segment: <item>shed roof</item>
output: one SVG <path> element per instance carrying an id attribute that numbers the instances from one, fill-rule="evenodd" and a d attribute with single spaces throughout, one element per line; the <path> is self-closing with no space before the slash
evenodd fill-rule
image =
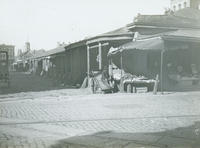
<path id="1" fill-rule="evenodd" d="M 105 33 L 89 38 L 88 39 L 87 44 L 89 44 L 101 41 L 120 40 L 118 39 L 123 40 L 131 39 L 133 36 L 133 32 L 130 31 L 127 26 L 123 27 L 122 27 L 109 32 Z"/>
<path id="2" fill-rule="evenodd" d="M 161 34 L 159 36 L 155 37 L 149 37 L 145 39 L 143 35 L 142 38 L 143 39 L 138 39 L 137 41 L 133 41 L 125 44 L 117 48 L 111 48 L 108 54 L 108 55 L 112 55 L 117 53 L 120 52 L 128 50 L 136 49 L 141 50 L 164 50 L 165 48 L 164 41 L 166 38 L 167 37 L 173 37 L 173 40 L 174 41 L 175 41 L 174 39 L 178 39 L 179 40 L 180 38 L 185 39 L 181 41 L 190 41 L 199 40 L 200 43 L 200 29 L 179 29 L 181 30 L 173 31 Z M 193 40 L 190 40 L 191 39 Z"/>
<path id="3" fill-rule="evenodd" d="M 163 35 L 168 36 L 180 37 L 191 38 L 195 38 L 200 39 L 200 29 L 179 29 L 179 30 L 166 33 Z"/>
<path id="4" fill-rule="evenodd" d="M 87 39 L 83 39 L 85 40 L 76 41 L 78 42 L 71 43 L 66 46 L 65 47 L 66 51 L 67 50 L 75 48 L 86 45 L 86 43 Z"/>
<path id="5" fill-rule="evenodd" d="M 60 46 L 51 50 L 48 51 L 44 54 L 48 55 L 52 55 L 60 53 L 65 51 L 65 46 L 67 45 L 63 45 L 61 46 Z"/>
<path id="6" fill-rule="evenodd" d="M 65 52 L 65 46 L 67 45 L 64 45 L 60 46 L 56 48 L 49 50 L 40 54 L 37 54 L 33 57 L 31 57 L 35 59 L 45 57 L 57 54 L 64 52 Z"/>
<path id="7" fill-rule="evenodd" d="M 132 33 L 128 28 L 127 26 L 123 27 L 107 32 L 99 35 L 97 36 L 110 36 L 123 35 L 132 34 Z"/>
<path id="8" fill-rule="evenodd" d="M 198 10 L 193 9 L 189 8 L 185 8 L 187 9 L 180 10 L 174 13 L 175 14 L 165 15 L 138 15 L 135 19 L 133 24 L 132 25 L 132 26 L 136 25 L 150 26 L 165 27 L 172 28 L 170 27 L 179 28 L 200 28 L 200 11 Z M 130 25 L 129 26 L 130 28 Z"/>

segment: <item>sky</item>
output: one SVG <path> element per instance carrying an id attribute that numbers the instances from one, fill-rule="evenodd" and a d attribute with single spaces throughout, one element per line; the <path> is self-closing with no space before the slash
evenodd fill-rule
<path id="1" fill-rule="evenodd" d="M 48 50 L 56 47 L 58 42 L 63 42 L 67 43 L 69 42 L 73 42 L 84 39 L 86 37 L 90 37 L 116 29 L 132 22 L 134 18 L 138 13 L 143 14 L 163 14 L 165 9 L 170 7 L 170 0 L 0 0 L 0 44 L 10 44 L 15 45 L 16 49 L 25 49 L 25 42 L 29 41 L 31 45 L 31 49 L 37 50 L 42 49 Z"/>

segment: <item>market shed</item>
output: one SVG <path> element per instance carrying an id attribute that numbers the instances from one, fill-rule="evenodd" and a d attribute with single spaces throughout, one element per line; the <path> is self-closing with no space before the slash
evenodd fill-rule
<path id="1" fill-rule="evenodd" d="M 45 54 L 45 58 L 43 58 L 43 71 L 44 69 L 46 73 L 47 71 L 47 75 L 55 80 L 56 80 L 60 83 L 64 83 L 65 77 L 65 73 L 66 69 L 65 68 L 66 61 L 65 46 L 67 45 L 64 45 L 60 46 L 54 49 L 47 51 L 46 56 Z"/>
<path id="2" fill-rule="evenodd" d="M 88 75 L 91 71 L 101 71 L 106 67 L 108 67 L 109 63 L 107 56 L 108 52 L 111 47 L 117 47 L 131 41 L 133 39 L 134 33 L 130 31 L 129 30 L 127 26 L 125 26 L 115 30 L 89 38 L 86 43 L 87 47 L 87 71 Z M 88 76 L 89 78 L 89 75 Z"/>
<path id="3" fill-rule="evenodd" d="M 186 80 L 191 81 L 198 79 L 193 77 L 192 67 L 191 65 L 195 66 L 199 74 L 200 68 L 200 62 L 199 58 L 200 54 L 200 30 L 196 29 L 182 29 L 174 31 L 165 33 L 156 37 L 144 38 L 133 41 L 118 47 L 119 48 L 111 48 L 108 54 L 113 63 L 117 65 L 120 68 L 129 73 L 136 75 L 143 75 L 149 78 L 155 78 L 158 73 L 160 75 L 161 85 L 161 90 L 166 89 L 172 84 L 174 84 L 170 82 L 180 82 L 177 78 L 179 71 L 181 71 L 182 78 L 185 78 L 180 80 L 188 79 Z M 177 70 L 181 68 L 183 70 Z M 173 75 L 174 78 L 170 77 Z"/>
<path id="4" fill-rule="evenodd" d="M 87 51 L 86 40 L 88 39 L 85 39 L 80 41 L 72 43 L 65 47 L 66 60 L 65 67 L 66 70 L 65 73 L 66 78 L 65 81 L 66 84 L 75 85 L 80 85 L 82 84 L 84 80 L 87 75 Z"/>
<path id="5" fill-rule="evenodd" d="M 40 54 L 35 55 L 35 56 L 30 59 L 31 63 L 31 71 L 33 71 L 33 73 L 40 75 L 45 75 L 62 83 L 64 78 L 65 72 L 65 66 L 64 66 L 66 62 L 65 47 L 67 45 L 63 45 L 56 48 L 52 49 Z"/>
<path id="6" fill-rule="evenodd" d="M 164 42 L 162 38 L 160 37 L 154 37 L 152 38 L 142 39 L 135 41 L 130 42 L 119 47 L 114 49 L 113 48 L 109 51 L 108 55 L 114 64 L 121 69 L 122 69 L 126 72 L 131 73 L 138 76 L 142 75 L 147 77 L 150 78 L 155 78 L 157 74 L 160 74 L 159 68 L 160 70 L 161 55 L 161 51 L 163 51 L 165 47 L 164 46 Z"/>

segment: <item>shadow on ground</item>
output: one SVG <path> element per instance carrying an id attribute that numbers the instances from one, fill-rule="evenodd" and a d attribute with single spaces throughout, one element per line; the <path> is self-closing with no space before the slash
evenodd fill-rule
<path id="1" fill-rule="evenodd" d="M 163 131 L 165 132 L 149 133 L 117 133 L 110 131 L 101 132 L 90 135 L 79 136 L 66 139 L 58 141 L 56 144 L 50 146 L 50 148 L 69 148 L 67 147 L 74 148 L 159 148 L 200 148 L 200 122 L 196 122 L 194 125 L 186 127 L 182 127 L 171 130 Z"/>

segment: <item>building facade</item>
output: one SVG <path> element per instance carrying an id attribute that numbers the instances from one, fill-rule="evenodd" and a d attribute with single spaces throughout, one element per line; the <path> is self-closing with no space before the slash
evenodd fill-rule
<path id="1" fill-rule="evenodd" d="M 187 8 L 199 9 L 200 7 L 200 0 L 171 0 L 171 8 L 173 11 L 177 11 L 182 9 Z"/>
<path id="2" fill-rule="evenodd" d="M 1 44 L 0 47 L 0 51 L 7 51 L 8 53 L 9 65 L 10 67 L 13 63 L 15 59 L 15 46 L 11 45 L 9 45 Z"/>
<path id="3" fill-rule="evenodd" d="M 26 42 L 25 45 L 25 52 L 29 52 L 31 50 L 30 46 L 30 42 Z"/>

